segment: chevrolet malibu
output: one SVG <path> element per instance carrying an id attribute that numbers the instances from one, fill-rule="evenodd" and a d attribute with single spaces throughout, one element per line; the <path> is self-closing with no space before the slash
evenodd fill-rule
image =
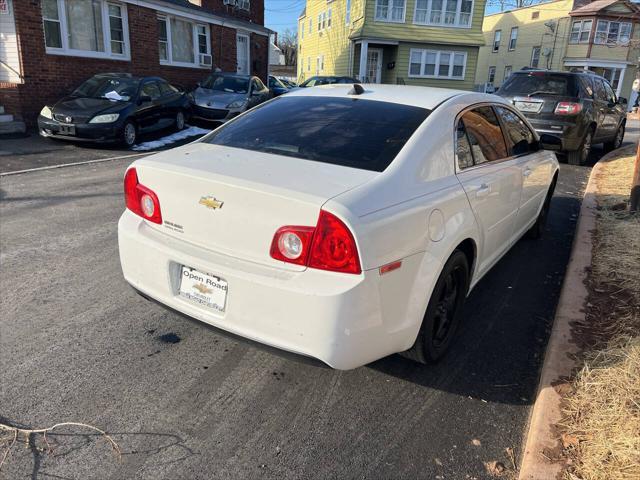
<path id="1" fill-rule="evenodd" d="M 522 235 L 541 236 L 558 173 L 558 164 L 553 149 L 561 148 L 558 137 L 538 136 L 517 110 L 497 96 L 443 89 L 384 85 L 334 85 L 299 90 L 272 100 L 231 121 L 194 143 L 136 161 L 127 169 L 124 180 L 126 209 L 119 221 L 119 248 L 124 279 L 145 297 L 208 324 L 261 343 L 321 360 L 335 369 L 351 369 L 397 352 L 422 363 L 437 361 L 449 347 L 460 322 L 461 307 L 468 293 Z"/>

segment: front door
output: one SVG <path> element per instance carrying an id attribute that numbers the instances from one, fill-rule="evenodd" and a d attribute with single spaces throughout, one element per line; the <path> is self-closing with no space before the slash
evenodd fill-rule
<path id="1" fill-rule="evenodd" d="M 383 50 L 375 48 L 369 48 L 367 54 L 366 82 L 371 83 L 381 83 L 382 62 L 383 54 Z"/>
<path id="2" fill-rule="evenodd" d="M 237 73 L 239 74 L 248 75 L 250 72 L 249 65 L 250 61 L 249 56 L 249 35 L 239 34 L 237 36 Z"/>

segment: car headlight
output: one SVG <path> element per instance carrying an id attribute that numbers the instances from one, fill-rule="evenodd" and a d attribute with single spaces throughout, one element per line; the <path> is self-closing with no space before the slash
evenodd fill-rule
<path id="1" fill-rule="evenodd" d="M 89 123 L 112 123 L 114 122 L 119 118 L 119 114 L 115 113 L 116 114 L 105 114 L 96 116 L 91 119 Z"/>
<path id="2" fill-rule="evenodd" d="M 52 119 L 52 113 L 51 109 L 47 106 L 44 106 L 41 111 L 40 114 L 42 116 L 49 119 Z"/>
<path id="3" fill-rule="evenodd" d="M 241 108 L 245 106 L 246 102 L 246 100 L 238 100 L 231 103 L 226 107 L 232 109 L 238 108 Z"/>

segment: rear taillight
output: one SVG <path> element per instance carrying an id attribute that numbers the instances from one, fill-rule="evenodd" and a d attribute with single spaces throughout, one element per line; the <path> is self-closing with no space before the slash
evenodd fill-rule
<path id="1" fill-rule="evenodd" d="M 147 220 L 154 223 L 162 224 L 162 219 L 159 201 L 157 195 L 151 190 L 138 182 L 137 172 L 135 168 L 131 168 L 125 173 L 124 184 L 125 201 L 127 209 Z"/>
<path id="2" fill-rule="evenodd" d="M 579 113 L 582 109 L 582 105 L 580 103 L 568 102 L 559 102 L 556 107 L 555 112 L 556 115 L 575 115 Z"/>
<path id="3" fill-rule="evenodd" d="M 344 273 L 361 274 L 361 268 L 357 248 L 354 237 L 348 227 L 336 216 L 328 212 L 321 210 L 316 227 L 296 226 L 287 226 L 280 228 L 275 234 L 271 246 L 270 253 L 272 258 L 286 262 L 301 265 L 305 265 L 312 268 Z"/>

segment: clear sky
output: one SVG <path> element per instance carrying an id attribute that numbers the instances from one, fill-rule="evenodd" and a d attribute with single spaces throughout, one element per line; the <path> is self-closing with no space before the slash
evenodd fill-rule
<path id="1" fill-rule="evenodd" d="M 297 20 L 299 15 L 306 5 L 306 0 L 265 0 L 265 26 L 277 32 L 283 32 L 288 29 L 295 31 L 297 30 Z M 487 0 L 486 13 L 494 13 L 500 10 L 500 4 L 499 0 Z M 505 4 L 514 3 L 514 0 L 505 0 Z M 538 3 L 536 0 L 532 3 Z"/>

